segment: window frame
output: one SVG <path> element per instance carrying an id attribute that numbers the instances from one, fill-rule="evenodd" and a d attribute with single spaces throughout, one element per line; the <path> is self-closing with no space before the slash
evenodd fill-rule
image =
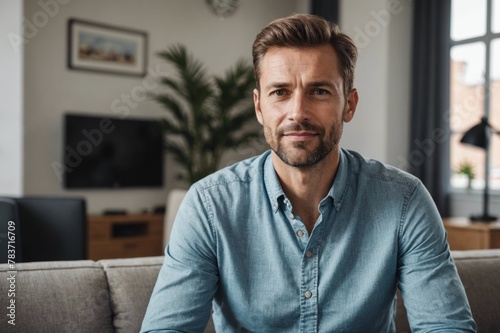
<path id="1" fill-rule="evenodd" d="M 491 90 L 491 45 L 493 40 L 500 39 L 500 31 L 495 33 L 492 30 L 493 4 L 493 0 L 486 0 L 486 31 L 484 35 L 458 40 L 452 39 L 451 35 L 451 5 L 450 8 L 450 31 L 448 53 L 449 55 L 450 67 L 452 62 L 451 55 L 451 51 L 453 47 L 480 42 L 485 45 L 485 53 L 484 81 L 483 85 L 484 93 L 483 107 L 482 105 L 483 116 L 490 118 L 491 112 L 491 100 L 490 96 Z M 455 193 L 463 193 L 466 189 L 459 187 L 454 187 L 452 183 L 453 172 L 450 162 L 450 192 Z M 457 134 L 461 135 L 465 134 L 465 131 L 453 131 L 450 125 L 450 137 Z M 483 192 L 484 188 L 474 188 L 466 190 L 479 194 Z M 493 189 L 489 187 L 490 192 L 495 195 L 500 195 L 500 189 Z M 487 163 L 491 165 L 492 152 L 490 150 L 487 157 Z M 451 97 L 451 80 L 449 80 L 450 89 L 449 87 L 450 99 Z M 489 180 L 484 179 L 485 184 L 489 184 Z M 500 6 L 500 0 L 496 5 Z M 450 143 L 450 154 L 451 152 L 451 140 Z"/>

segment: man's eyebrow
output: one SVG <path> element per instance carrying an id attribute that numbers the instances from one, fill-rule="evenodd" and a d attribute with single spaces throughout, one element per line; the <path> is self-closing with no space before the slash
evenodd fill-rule
<path id="1" fill-rule="evenodd" d="M 328 87 L 335 88 L 336 86 L 333 82 L 327 81 L 314 81 L 309 83 L 306 85 L 313 87 Z"/>
<path id="2" fill-rule="evenodd" d="M 284 82 L 280 82 L 276 81 L 278 82 L 272 82 L 263 87 L 265 91 L 266 91 L 274 89 L 278 89 L 290 87 L 292 85 L 289 83 Z M 335 83 L 330 81 L 315 81 L 307 83 L 307 86 L 312 87 L 327 87 L 335 89 L 336 87 Z"/>
<path id="3" fill-rule="evenodd" d="M 264 90 L 267 90 L 283 88 L 289 87 L 291 85 L 290 83 L 282 82 L 272 82 L 268 84 L 264 87 Z"/>

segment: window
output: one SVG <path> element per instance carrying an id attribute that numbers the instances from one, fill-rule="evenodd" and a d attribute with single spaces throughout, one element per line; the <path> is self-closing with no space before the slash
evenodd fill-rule
<path id="1" fill-rule="evenodd" d="M 471 188 L 484 189 L 485 177 L 485 150 L 460 143 L 461 139 L 466 131 L 480 122 L 483 116 L 487 116 L 489 123 L 494 130 L 500 131 L 500 0 L 451 0 L 451 22 L 450 37 L 451 41 L 450 60 L 450 124 L 451 131 L 450 146 L 451 185 L 455 188 L 464 188 L 470 186 L 466 176 L 457 172 L 468 164 L 472 167 L 474 178 L 470 184 Z M 489 185 L 491 189 L 500 190 L 500 133 L 491 135 L 489 160 L 490 170 Z"/>

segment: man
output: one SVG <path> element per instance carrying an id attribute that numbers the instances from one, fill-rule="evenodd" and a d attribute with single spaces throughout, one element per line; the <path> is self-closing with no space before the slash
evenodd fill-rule
<path id="1" fill-rule="evenodd" d="M 273 21 L 258 34 L 253 46 L 256 86 L 254 93 L 255 111 L 271 150 L 222 170 L 194 184 L 188 192 L 179 210 L 165 257 L 142 327 L 143 332 L 162 331 L 202 332 L 213 308 L 216 332 L 394 332 L 394 307 L 396 287 L 401 289 L 413 331 L 474 332 L 475 326 L 465 294 L 450 255 L 441 219 L 428 193 L 418 179 L 398 170 L 339 147 L 344 123 L 353 119 L 358 99 L 353 80 L 357 51 L 351 39 L 339 31 L 337 26 L 313 15 L 295 15 Z"/>

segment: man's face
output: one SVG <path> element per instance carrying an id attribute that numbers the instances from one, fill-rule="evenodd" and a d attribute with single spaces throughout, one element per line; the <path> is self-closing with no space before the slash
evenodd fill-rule
<path id="1" fill-rule="evenodd" d="M 331 45 L 323 45 L 311 47 L 276 47 L 269 49 L 263 58 L 261 64 L 260 91 L 254 90 L 254 100 L 257 119 L 263 125 L 265 137 L 272 150 L 279 156 L 282 161 L 291 166 L 304 168 L 315 165 L 333 151 L 338 151 L 338 144 L 342 134 L 343 122 L 349 122 L 353 117 L 358 99 L 356 89 L 349 92 L 346 99 L 343 89 L 343 82 L 336 53 Z"/>

